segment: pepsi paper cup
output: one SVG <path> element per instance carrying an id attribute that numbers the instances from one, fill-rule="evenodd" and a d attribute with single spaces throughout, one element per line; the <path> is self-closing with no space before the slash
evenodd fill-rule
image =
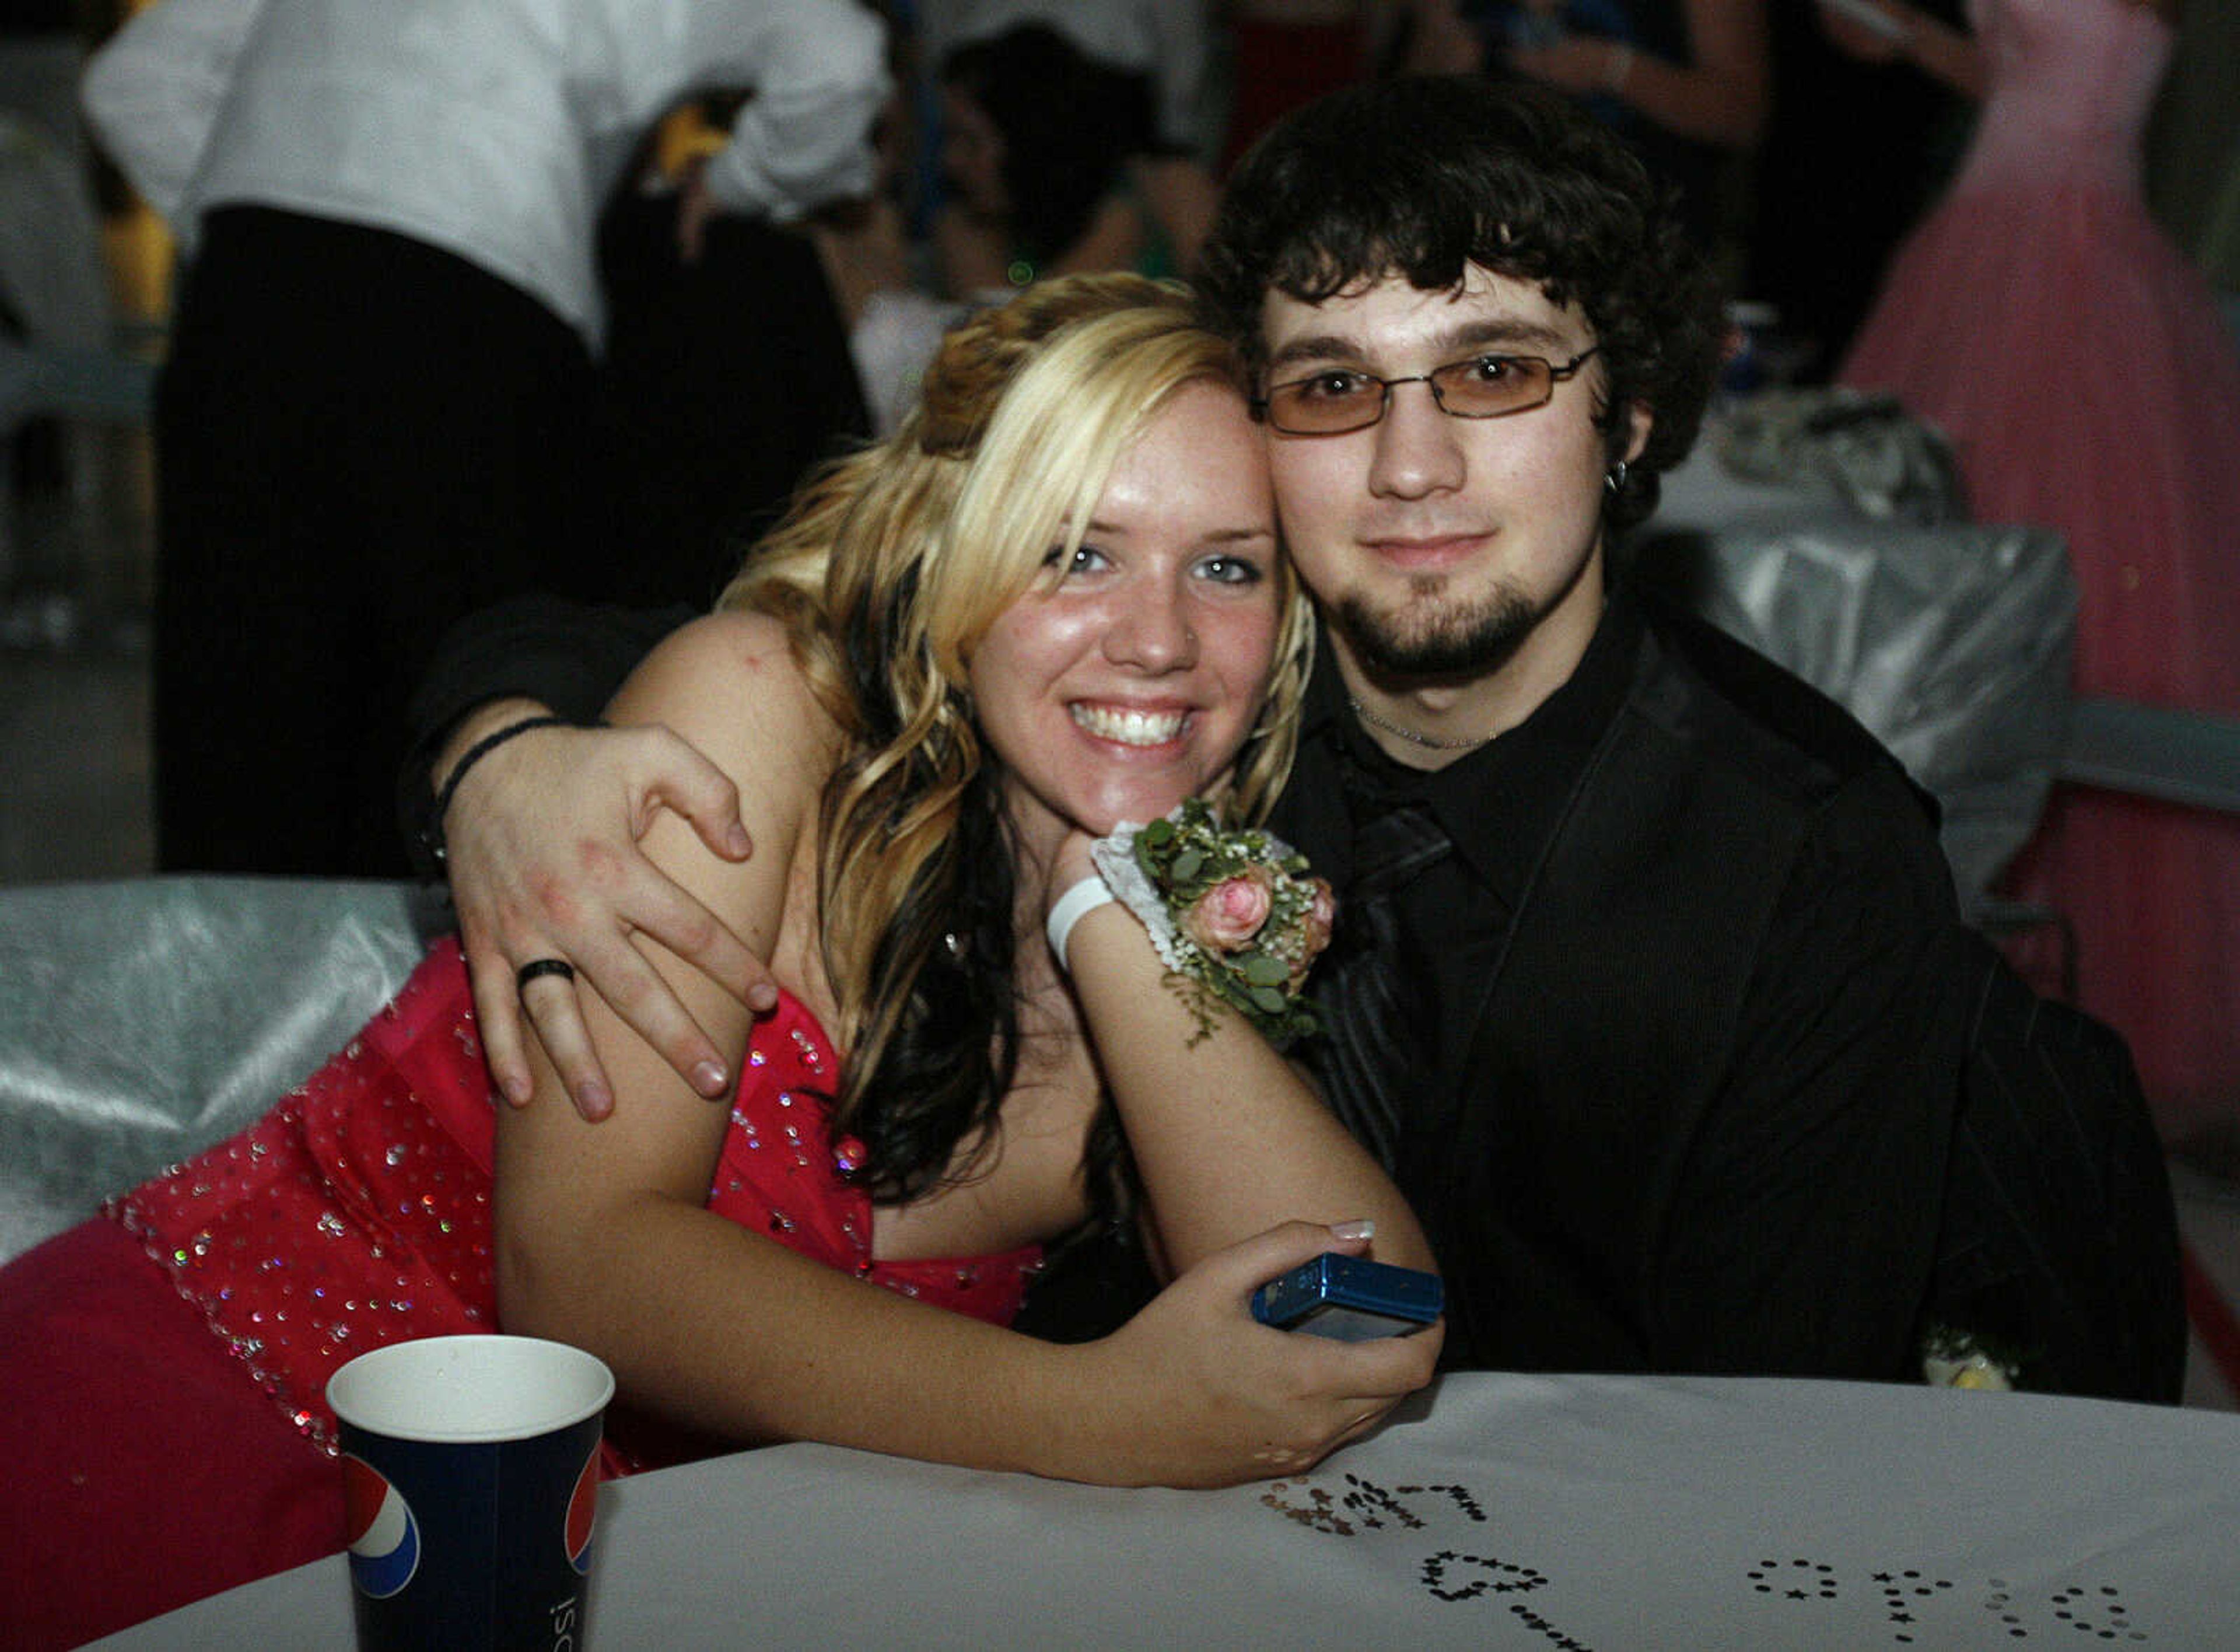
<path id="1" fill-rule="evenodd" d="M 435 1337 L 393 1344 L 354 1358 L 330 1379 L 327 1396 L 339 1420 L 351 1577 L 359 1646 L 366 1652 L 422 1652 L 425 1649 L 582 1649 L 603 1410 L 615 1389 L 609 1369 L 595 1356 L 563 1343 L 493 1335 Z"/>

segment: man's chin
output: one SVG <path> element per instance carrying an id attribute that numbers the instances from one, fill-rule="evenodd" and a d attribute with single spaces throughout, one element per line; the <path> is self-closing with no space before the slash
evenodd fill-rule
<path id="1" fill-rule="evenodd" d="M 1386 679 L 1474 678 L 1490 675 L 1507 664 L 1539 622 L 1540 615 L 1519 596 L 1503 593 L 1465 611 L 1446 609 L 1396 614 L 1375 611 L 1358 596 L 1349 596 L 1330 615 L 1330 623 L 1345 640 L 1357 663 L 1375 676 Z"/>

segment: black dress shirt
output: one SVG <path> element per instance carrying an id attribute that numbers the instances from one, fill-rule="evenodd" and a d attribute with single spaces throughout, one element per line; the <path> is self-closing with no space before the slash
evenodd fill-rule
<path id="1" fill-rule="evenodd" d="M 1572 677 L 1521 725 L 1433 773 L 1394 763 L 1361 729 L 1326 646 L 1311 686 L 1294 775 L 1270 823 L 1330 876 L 1343 906 L 1350 865 L 1349 795 L 1363 789 L 1430 806 L 1457 845 L 1399 896 L 1400 930 L 1423 1003 L 1408 1032 L 1419 1043 L 1394 1172 L 1437 1248 L 1450 1296 L 1448 1362 L 1457 1366 L 1654 1371 L 1773 1371 L 1869 1377 L 1904 1376 L 1927 1282 L 1963 1036 L 1923 969 L 1956 916 L 1930 808 L 1890 757 L 1830 702 L 1731 643 L 1617 596 Z M 1653 878 L 1592 863 L 1637 812 L 1647 823 Z M 1698 769 L 1717 776 L 1717 804 L 1657 795 L 1691 790 Z M 1530 963 L 1511 956 L 1526 908 L 1534 913 Z M 1689 842 L 1667 852 L 1655 842 L 1669 811 Z M 1548 891 L 1543 876 L 1559 842 L 1572 858 Z"/>
<path id="2" fill-rule="evenodd" d="M 1304 852 L 1343 897 L 1352 871 L 1350 807 L 1413 801 L 1429 808 L 1455 847 L 1455 853 L 1429 868 L 1396 897 L 1403 934 L 1410 943 L 1404 976 L 1425 994 L 1409 1030 L 1423 1041 L 1417 1077 L 1453 1071 L 1467 1034 L 1472 986 L 1496 967 L 1538 856 L 1552 836 L 1571 787 L 1630 686 L 1629 628 L 1600 628 L 1572 677 L 1523 723 L 1435 772 L 1406 766 L 1385 754 L 1356 718 L 1326 639 L 1310 683 L 1295 769 L 1270 825 Z"/>

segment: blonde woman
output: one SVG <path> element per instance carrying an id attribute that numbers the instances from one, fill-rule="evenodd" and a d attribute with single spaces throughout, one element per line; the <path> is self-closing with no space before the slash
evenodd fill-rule
<path id="1" fill-rule="evenodd" d="M 1282 780 L 1311 629 L 1278 548 L 1270 490 L 1236 355 L 1167 286 L 1113 276 L 1048 283 L 951 336 L 898 435 L 822 476 L 720 608 L 656 650 L 611 705 L 613 721 L 670 725 L 750 788 L 751 856 L 720 861 L 677 822 L 655 825 L 646 843 L 668 872 L 771 959 L 780 1000 L 755 1016 L 657 948 L 653 961 L 743 1075 L 729 1107 L 710 1107 L 600 1003 L 588 1003 L 590 1038 L 627 1105 L 590 1126 L 542 1069 L 538 1106 L 497 1106 L 478 1052 L 464 968 L 448 943 L 349 1049 L 245 1136 L 139 1190 L 8 1270 L 0 1338 L 15 1417 L 0 1433 L 42 1530 L 8 1546 L 7 1576 L 54 1620 L 32 1633 L 63 1643 L 333 1547 L 341 1526 L 322 1389 L 332 1367 L 375 1342 L 499 1324 L 591 1348 L 617 1370 L 616 1467 L 721 1443 L 810 1438 L 966 1464 L 1116 1483 L 1217 1484 L 1297 1469 L 1368 1427 L 1431 1375 L 1438 1335 L 1348 1347 L 1260 1328 L 1247 1307 L 1257 1282 L 1330 1248 L 1430 1266 L 1420 1229 L 1384 1176 L 1250 1026 L 1223 1016 L 1205 1036 L 1130 912 L 1109 903 L 1077 916 L 1057 956 L 1044 933 L 1051 906 L 1087 874 L 1091 838 L 1203 794 L 1248 816 Z M 1005 1329 L 1042 1248 L 1100 1222 L 1137 1223 L 1171 1285 L 1115 1335 L 1075 1347 L 1043 1343 Z"/>

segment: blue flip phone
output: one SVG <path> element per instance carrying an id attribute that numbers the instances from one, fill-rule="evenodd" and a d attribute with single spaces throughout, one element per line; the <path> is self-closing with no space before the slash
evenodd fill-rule
<path id="1" fill-rule="evenodd" d="M 1443 1305 L 1443 1287 L 1438 1275 L 1329 1252 L 1261 1286 L 1251 1298 L 1252 1315 L 1263 1324 L 1353 1342 L 1411 1333 L 1440 1316 Z"/>

